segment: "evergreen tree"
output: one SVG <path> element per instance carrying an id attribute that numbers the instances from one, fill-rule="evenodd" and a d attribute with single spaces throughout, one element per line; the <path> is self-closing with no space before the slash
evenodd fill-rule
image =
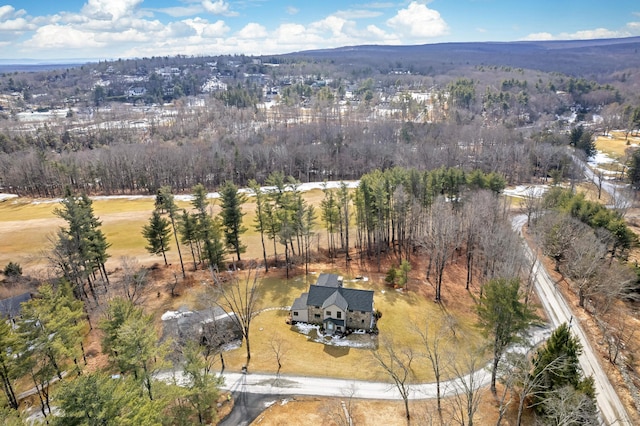
<path id="1" fill-rule="evenodd" d="M 555 330 L 543 346 L 538 349 L 532 361 L 533 366 L 532 377 L 541 376 L 540 384 L 544 391 L 536 395 L 536 402 L 540 412 L 546 415 L 553 414 L 558 397 L 569 390 L 576 395 L 569 396 L 577 401 L 583 398 L 584 408 L 577 415 L 575 420 L 565 423 L 578 425 L 587 424 L 587 420 L 593 420 L 597 417 L 595 411 L 595 389 L 592 377 L 583 378 L 578 358 L 582 351 L 582 347 L 577 337 L 571 334 L 570 324 L 563 323 Z M 554 368 L 545 368 L 552 363 L 559 364 Z M 581 420 L 581 416 L 588 416 Z"/>
<path id="2" fill-rule="evenodd" d="M 191 407 L 198 419 L 198 424 L 210 424 L 215 420 L 216 408 L 216 404 L 219 394 L 219 387 L 222 383 L 223 379 L 215 376 L 211 369 L 211 358 L 204 357 L 200 346 L 194 342 L 189 342 L 183 352 L 185 360 L 184 367 L 184 375 L 189 379 L 186 391 L 186 397 Z"/>
<path id="3" fill-rule="evenodd" d="M 144 314 L 141 308 L 134 306 L 131 301 L 123 299 L 113 299 L 109 304 L 105 316 L 100 322 L 100 328 L 104 332 L 103 347 L 109 354 L 110 361 L 120 372 L 133 375 L 134 379 L 143 385 L 150 400 L 155 399 L 152 387 L 152 377 L 155 371 L 162 366 L 168 349 L 168 342 L 160 344 L 154 325 L 153 316 Z"/>
<path id="4" fill-rule="evenodd" d="M 207 211 L 209 204 L 207 200 L 207 193 L 204 185 L 198 184 L 192 188 L 194 198 L 192 202 L 193 207 L 197 210 L 195 224 L 197 237 L 202 245 L 202 249 L 200 250 L 201 260 L 205 260 L 209 263 L 209 267 L 217 270 L 224 267 L 224 257 L 226 253 L 222 238 L 219 221 L 211 217 L 210 213 Z"/>
<path id="5" fill-rule="evenodd" d="M 242 218 L 244 214 L 242 211 L 242 206 L 246 201 L 246 196 L 238 191 L 237 186 L 230 181 L 226 181 L 220 190 L 222 226 L 224 233 L 227 246 L 235 252 L 238 261 L 242 260 L 240 254 L 246 250 L 246 246 L 242 245 L 240 241 L 240 235 L 247 231 L 242 225 Z"/>
<path id="6" fill-rule="evenodd" d="M 324 223 L 327 234 L 328 247 L 329 251 L 329 255 L 332 259 L 335 254 L 335 233 L 341 220 L 339 208 L 335 194 L 335 190 L 327 188 L 326 181 L 323 185 L 324 198 L 321 202 L 321 218 Z"/>
<path id="7" fill-rule="evenodd" d="M 128 425 L 133 426 L 141 424 L 161 424 L 164 417 L 162 411 L 163 405 L 158 401 L 151 401 L 139 392 L 139 386 L 134 380 L 127 378 L 114 379 L 109 375 L 102 373 L 93 373 L 80 376 L 70 381 L 64 382 L 60 389 L 56 391 L 56 401 L 60 409 L 58 415 L 52 419 L 52 425 L 87 425 L 96 426 L 111 425 L 115 426 Z"/>
<path id="8" fill-rule="evenodd" d="M 575 147 L 575 148 L 584 152 L 587 158 L 593 157 L 597 152 L 592 132 L 584 129 L 582 125 L 572 128 L 569 137 L 570 145 Z"/>
<path id="9" fill-rule="evenodd" d="M 267 202 L 265 194 L 259 184 L 253 179 L 249 181 L 249 188 L 254 194 L 256 206 L 255 229 L 256 231 L 260 232 L 261 241 L 265 271 L 266 274 L 268 271 L 268 264 L 265 243 L 265 234 L 267 230 L 267 219 L 265 215 L 265 204 Z"/>
<path id="10" fill-rule="evenodd" d="M 50 413 L 49 383 L 55 375 L 62 380 L 62 372 L 65 363 L 70 360 L 74 362 L 76 371 L 79 375 L 81 370 L 78 364 L 82 344 L 84 323 L 83 319 L 84 315 L 82 303 L 74 298 L 69 284 L 63 283 L 56 291 L 48 284 L 42 286 L 39 290 L 39 297 L 30 300 L 22 305 L 22 315 L 18 323 L 18 333 L 21 345 L 18 349 L 18 361 L 23 372 L 29 376 L 36 387 L 41 403 L 41 412 L 46 416 L 46 407 Z"/>
<path id="11" fill-rule="evenodd" d="M 201 224 L 203 233 L 204 245 L 203 249 L 204 255 L 209 264 L 210 267 L 219 270 L 224 267 L 224 260 L 226 253 L 225 245 L 222 242 L 222 230 L 221 232 L 219 221 L 215 219 L 206 218 L 205 222 Z"/>
<path id="12" fill-rule="evenodd" d="M 498 369 L 498 365 L 508 346 L 521 340 L 521 333 L 525 332 L 536 318 L 530 306 L 520 301 L 520 283 L 518 279 L 497 279 L 489 281 L 485 286 L 477 308 L 479 320 L 478 325 L 486 336 L 490 337 L 492 341 L 493 359 L 491 382 L 491 392 L 496 393 L 496 377 Z"/>
<path id="13" fill-rule="evenodd" d="M 165 212 L 168 214 L 171 224 L 181 267 L 183 278 L 186 278 L 186 275 L 179 242 L 177 234 L 176 219 L 177 211 L 178 209 L 175 203 L 174 197 L 170 186 L 163 186 L 158 191 L 155 202 L 156 211 Z"/>
<path id="14" fill-rule="evenodd" d="M 6 396 L 9 407 L 15 410 L 18 408 L 18 401 L 14 389 L 13 382 L 18 378 L 18 366 L 16 360 L 15 354 L 18 347 L 18 337 L 9 322 L 2 319 L 0 323 L 0 379 L 2 382 L 2 388 Z"/>
<path id="15" fill-rule="evenodd" d="M 169 243 L 171 231 L 170 227 L 170 223 L 167 219 L 163 218 L 157 210 L 154 210 L 148 224 L 144 226 L 142 232 L 148 244 L 145 248 L 149 253 L 157 255 L 163 255 L 165 266 L 168 265 L 166 253 L 169 249 Z"/>
<path id="16" fill-rule="evenodd" d="M 60 228 L 51 258 L 54 263 L 59 267 L 68 281 L 74 284 L 74 294 L 77 298 L 86 297 L 86 292 L 84 287 L 85 281 L 96 302 L 97 298 L 94 287 L 95 271 L 99 271 L 103 279 L 108 283 L 108 278 L 104 265 L 108 257 L 107 250 L 109 246 L 103 233 L 100 228 L 101 223 L 95 216 L 92 205 L 92 201 L 85 195 L 75 196 L 68 188 L 61 203 L 63 207 L 54 209 L 54 214 L 67 222 L 67 227 Z"/>
<path id="17" fill-rule="evenodd" d="M 179 221 L 179 232 L 181 237 L 180 241 L 184 244 L 188 244 L 192 255 L 194 270 L 197 270 L 197 264 L 195 254 L 199 238 L 198 225 L 198 219 L 196 215 L 190 213 L 185 210 L 184 209 Z"/>

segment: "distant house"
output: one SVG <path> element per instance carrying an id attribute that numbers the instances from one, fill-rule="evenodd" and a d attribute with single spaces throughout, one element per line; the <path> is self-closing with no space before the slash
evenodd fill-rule
<path id="1" fill-rule="evenodd" d="M 138 97 L 142 96 L 146 94 L 146 90 L 144 87 L 136 86 L 138 87 L 133 87 L 128 89 L 126 93 L 127 97 Z"/>
<path id="2" fill-rule="evenodd" d="M 1 317 L 15 324 L 15 320 L 21 316 L 21 307 L 22 303 L 29 301 L 32 297 L 31 293 L 27 292 L 16 296 L 1 300 L 0 301 L 0 317 Z"/>
<path id="3" fill-rule="evenodd" d="M 343 333 L 349 330 L 360 329 L 371 331 L 375 324 L 374 312 L 373 291 L 369 290 L 352 289 L 343 287 L 343 278 L 333 274 L 320 274 L 315 285 L 311 285 L 308 293 L 304 293 L 295 300 L 291 308 L 291 318 L 293 322 L 301 322 L 322 325 L 326 334 Z"/>

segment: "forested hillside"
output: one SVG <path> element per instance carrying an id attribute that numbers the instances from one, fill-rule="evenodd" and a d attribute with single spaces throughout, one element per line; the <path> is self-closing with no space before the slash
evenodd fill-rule
<path id="1" fill-rule="evenodd" d="M 261 183 L 272 171 L 282 171 L 302 181 L 357 179 L 362 173 L 397 166 L 422 168 L 457 167 L 501 173 L 510 184 L 536 178 L 571 177 L 573 172 L 565 147 L 572 143 L 569 131 L 582 125 L 588 136 L 615 128 L 633 132 L 640 128 L 640 104 L 636 89 L 640 81 L 638 69 L 634 68 L 636 39 L 607 42 L 470 44 L 405 47 L 363 47 L 260 58 L 241 56 L 211 57 L 164 57 L 85 64 L 81 67 L 25 73 L 4 73 L 0 78 L 0 187 L 5 191 L 36 197 L 61 195 L 66 187 L 90 193 L 152 193 L 165 184 L 181 192 L 200 182 L 211 189 L 230 179 L 243 186 L 252 178 Z M 426 66 L 425 61 L 438 57 L 439 65 Z M 562 64 L 574 60 L 571 73 Z M 595 62 L 609 63 L 609 68 L 596 67 Z M 609 57 L 593 57 L 605 51 Z"/>

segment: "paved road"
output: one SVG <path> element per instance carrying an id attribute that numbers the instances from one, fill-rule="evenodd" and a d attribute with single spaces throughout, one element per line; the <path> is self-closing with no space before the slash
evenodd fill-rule
<path id="1" fill-rule="evenodd" d="M 581 342 L 583 350 L 579 358 L 580 365 L 585 375 L 594 377 L 597 403 L 602 420 L 606 425 L 633 425 L 619 397 L 613 388 L 599 361 L 597 356 L 578 321 L 573 315 L 571 309 L 564 298 L 556 287 L 556 283 L 551 278 L 532 250 L 524 243 L 525 250 L 529 260 L 535 262 L 534 270 L 536 275 L 535 286 L 538 295 L 551 323 L 554 328 L 563 323 L 571 323 L 571 329 Z M 526 215 L 518 215 L 513 220 L 513 228 L 521 232 L 523 226 L 526 222 Z"/>

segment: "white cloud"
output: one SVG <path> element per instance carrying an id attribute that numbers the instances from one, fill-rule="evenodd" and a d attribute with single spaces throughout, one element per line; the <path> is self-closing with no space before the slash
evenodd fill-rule
<path id="1" fill-rule="evenodd" d="M 221 38 L 230 31 L 230 29 L 223 20 L 219 20 L 214 23 L 206 25 L 202 32 L 202 36 L 209 38 Z"/>
<path id="2" fill-rule="evenodd" d="M 244 27 L 237 33 L 237 37 L 241 39 L 257 39 L 264 38 L 268 37 L 268 33 L 266 28 L 262 25 L 257 23 L 249 23 Z"/>
<path id="3" fill-rule="evenodd" d="M 613 31 L 603 28 L 596 28 L 598 29 L 578 31 L 572 34 L 567 34 L 569 39 L 591 39 L 610 38 L 614 38 L 624 36 L 624 35 L 617 31 Z M 565 32 L 560 35 L 566 34 Z"/>
<path id="4" fill-rule="evenodd" d="M 213 1 L 209 0 L 202 0 L 202 5 L 206 11 L 215 15 L 233 16 L 237 16 L 239 13 L 231 11 L 229 3 L 222 0 Z"/>
<path id="5" fill-rule="evenodd" d="M 542 41 L 553 40 L 554 36 L 550 33 L 546 32 L 541 32 L 539 33 L 534 33 L 530 34 L 523 39 L 523 40 L 528 41 Z"/>
<path id="6" fill-rule="evenodd" d="M 611 30 L 604 28 L 598 28 L 594 29 L 577 31 L 573 33 L 568 33 L 564 32 L 555 35 L 547 32 L 533 33 L 526 36 L 523 40 L 585 40 L 594 39 L 615 38 L 628 37 L 640 34 L 640 23 L 634 22 L 626 24 L 625 29 L 619 30 Z"/>
<path id="7" fill-rule="evenodd" d="M 120 18 L 134 14 L 139 5 L 144 1 L 142 0 L 88 0 L 82 9 L 82 14 L 93 19 L 114 21 Z"/>
<path id="8" fill-rule="evenodd" d="M 393 29 L 408 42 L 419 42 L 431 38 L 447 34 L 449 30 L 447 24 L 436 10 L 430 9 L 424 4 L 412 1 L 406 9 L 399 10 L 395 16 L 387 20 L 386 24 Z"/>
<path id="9" fill-rule="evenodd" d="M 175 18 L 190 16 L 193 16 L 203 11 L 202 7 L 198 5 L 191 5 L 189 6 L 181 6 L 162 8 L 154 9 L 150 9 L 150 10 L 168 15 Z"/>
<path id="10" fill-rule="evenodd" d="M 381 16 L 383 13 L 379 11 L 375 11 L 363 9 L 358 9 L 356 10 L 349 10 L 339 11 L 334 14 L 336 16 L 347 19 L 366 19 L 375 18 Z"/>
<path id="11" fill-rule="evenodd" d="M 4 6 L 0 6 L 0 21 L 6 20 L 14 16 L 15 10 L 14 6 L 8 5 L 2 5 Z"/>
<path id="12" fill-rule="evenodd" d="M 310 29 L 316 32 L 322 32 L 329 31 L 333 37 L 343 35 L 343 31 L 349 22 L 342 18 L 332 15 L 322 20 L 315 22 L 310 25 Z"/>
<path id="13" fill-rule="evenodd" d="M 299 13 L 299 9 L 295 7 L 291 6 L 288 6 L 286 9 L 286 13 L 289 15 L 295 15 Z"/>
<path id="14" fill-rule="evenodd" d="M 52 49 L 99 48 L 104 47 L 104 43 L 97 42 L 93 33 L 81 31 L 70 26 L 55 25 L 46 25 L 39 28 L 31 39 L 25 43 L 25 46 L 40 50 Z"/>

